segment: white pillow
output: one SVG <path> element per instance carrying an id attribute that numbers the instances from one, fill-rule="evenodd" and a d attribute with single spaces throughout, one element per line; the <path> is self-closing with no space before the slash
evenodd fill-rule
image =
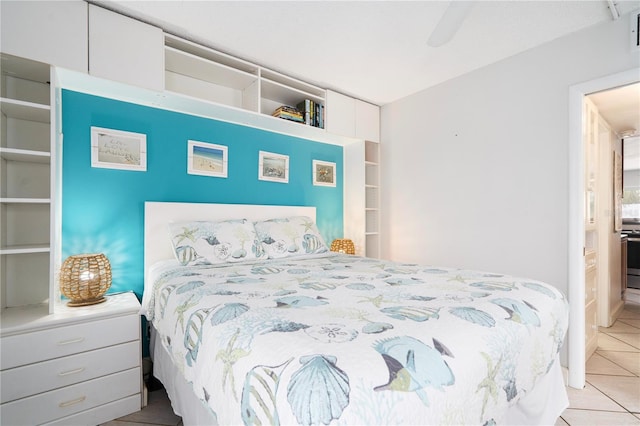
<path id="1" fill-rule="evenodd" d="M 292 217 L 255 222 L 254 226 L 259 239 L 262 243 L 267 253 L 269 258 L 282 258 L 308 254 L 324 253 L 328 251 L 326 244 L 321 236 L 315 223 L 309 217 L 303 216 Z"/>
<path id="2" fill-rule="evenodd" d="M 215 264 L 267 258 L 264 248 L 258 239 L 253 224 L 246 219 L 240 219 L 217 222 L 201 221 L 182 222 L 169 224 L 170 236 L 176 258 L 182 265 Z"/>

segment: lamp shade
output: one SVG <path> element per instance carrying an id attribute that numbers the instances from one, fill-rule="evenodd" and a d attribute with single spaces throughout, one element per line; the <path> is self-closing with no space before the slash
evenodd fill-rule
<path id="1" fill-rule="evenodd" d="M 111 267 L 109 261 L 105 255 L 101 253 L 99 254 L 82 254 L 69 256 L 63 263 L 60 275 L 60 281 L 61 291 L 63 295 L 70 299 L 67 306 L 82 306 L 100 303 L 106 300 L 104 295 L 111 285 L 112 279 Z"/>
<path id="2" fill-rule="evenodd" d="M 354 255 L 355 253 L 355 247 L 353 241 L 349 239 L 335 239 L 331 245 L 330 250 L 334 252 L 344 253 Z"/>

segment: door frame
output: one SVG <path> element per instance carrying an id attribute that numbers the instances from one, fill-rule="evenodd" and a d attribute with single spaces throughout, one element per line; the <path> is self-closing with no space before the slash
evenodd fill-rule
<path id="1" fill-rule="evenodd" d="M 568 251 L 568 295 L 570 308 L 568 338 L 568 383 L 571 387 L 581 389 L 585 386 L 586 373 L 585 344 L 585 311 L 584 307 L 585 289 L 585 271 L 584 258 L 585 236 L 584 216 L 585 212 L 584 176 L 585 162 L 583 145 L 584 107 L 584 97 L 592 93 L 630 84 L 640 82 L 640 68 L 633 68 L 629 70 L 570 86 L 569 91 L 569 168 Z"/>

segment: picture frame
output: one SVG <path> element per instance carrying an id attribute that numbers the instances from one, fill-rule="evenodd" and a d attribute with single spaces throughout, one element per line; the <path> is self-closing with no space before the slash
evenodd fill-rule
<path id="1" fill-rule="evenodd" d="M 280 154 L 263 151 L 259 151 L 259 180 L 283 183 L 288 183 L 289 179 L 289 156 L 287 155 Z"/>
<path id="2" fill-rule="evenodd" d="M 318 160 L 312 160 L 313 176 L 313 185 L 318 186 L 336 187 L 336 163 Z"/>
<path id="3" fill-rule="evenodd" d="M 187 171 L 188 174 L 223 178 L 228 178 L 228 146 L 192 140 L 188 140 Z"/>
<path id="4" fill-rule="evenodd" d="M 147 136 L 145 134 L 91 126 L 91 166 L 97 168 L 104 168 L 137 171 L 146 171 L 147 167 Z"/>

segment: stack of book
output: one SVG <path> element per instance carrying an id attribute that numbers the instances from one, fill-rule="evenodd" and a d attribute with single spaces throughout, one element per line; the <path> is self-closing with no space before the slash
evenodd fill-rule
<path id="1" fill-rule="evenodd" d="M 296 122 L 304 123 L 305 121 L 303 114 L 297 109 L 293 107 L 284 105 L 276 109 L 272 114 L 272 116 Z"/>
<path id="2" fill-rule="evenodd" d="M 303 122 L 308 125 L 315 127 L 324 128 L 324 105 L 315 102 L 309 99 L 306 99 L 297 104 L 297 109 L 302 112 L 304 118 Z"/>

